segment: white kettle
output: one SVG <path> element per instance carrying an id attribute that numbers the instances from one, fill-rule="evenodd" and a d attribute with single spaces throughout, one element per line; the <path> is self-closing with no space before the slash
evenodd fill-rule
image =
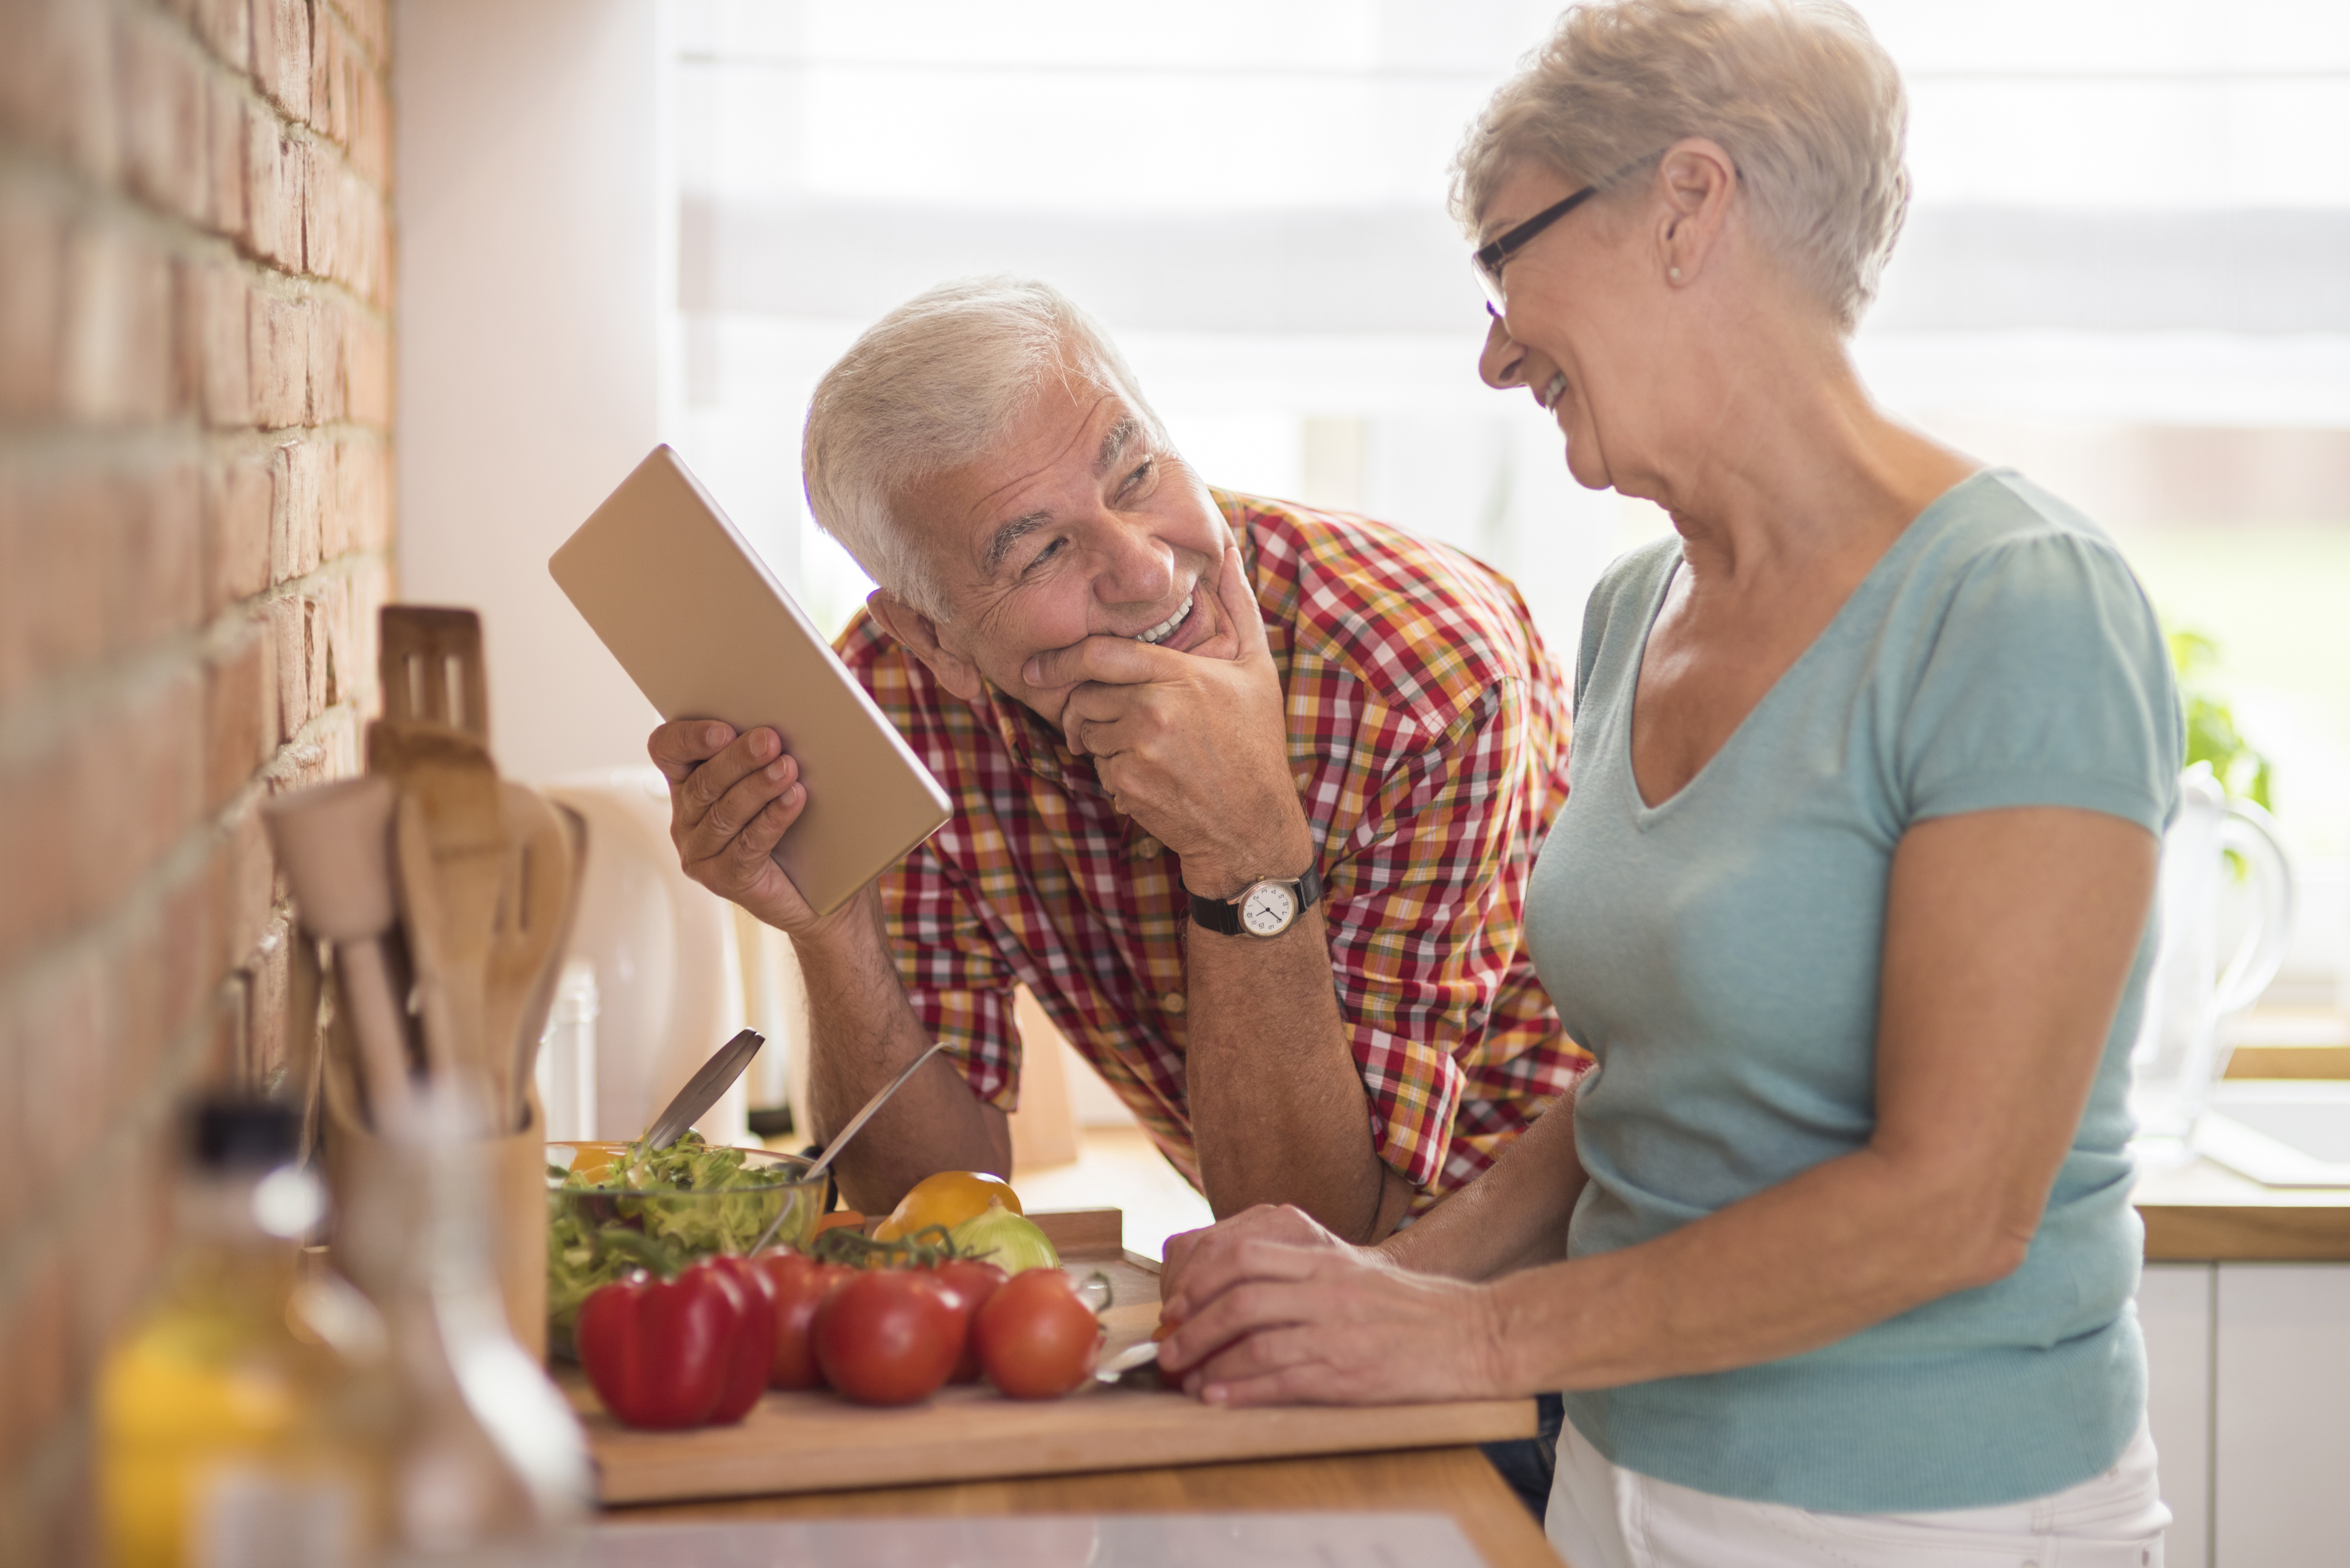
<path id="1" fill-rule="evenodd" d="M 2140 1031 L 2133 1050 L 2130 1106 L 2139 1132 L 2131 1151 L 2143 1165 L 2180 1165 L 2194 1157 L 2189 1139 L 2227 1062 L 2219 1033 L 2224 1019 L 2255 1001 L 2274 977 L 2284 958 L 2292 924 L 2294 892 L 2289 860 L 2268 814 L 2250 802 L 2229 799 L 2207 763 L 2197 763 L 2180 776 L 2180 808 L 2163 840 L 2157 906 L 2160 935 Z M 2220 898 L 2231 851 L 2250 882 L 2251 919 L 2223 966 L 2219 950 Z"/>

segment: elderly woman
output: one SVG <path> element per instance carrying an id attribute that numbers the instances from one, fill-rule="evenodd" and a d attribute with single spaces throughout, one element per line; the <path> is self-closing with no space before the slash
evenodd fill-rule
<path id="1" fill-rule="evenodd" d="M 1378 1248 L 1342 1246 L 1293 1211 L 1258 1208 L 1172 1247 L 1162 1363 L 1209 1402 L 1384 1402 L 1567 1391 L 1548 1527 L 1576 1568 L 1617 1563 L 2151 1563 L 2162 1531 L 2134 1307 L 2141 1235 L 2128 1203 L 2126 1064 L 2151 956 L 2148 910 L 2182 741 L 2157 618 L 2109 539 L 2061 500 L 1897 424 L 1870 402 L 1845 348 L 1903 219 L 1905 98 L 1896 70 L 1855 14 L 1832 0 L 1620 0 L 1578 6 L 1471 130 L 1454 190 L 1495 315 L 1481 368 L 1492 386 L 1527 389 L 1557 422 L 1576 479 L 1659 503 L 1677 535 L 1617 562 L 1590 597 L 1578 653 L 1570 792 L 1529 884 L 1527 929 L 1542 979 L 1598 1065 L 1483 1178 Z"/>

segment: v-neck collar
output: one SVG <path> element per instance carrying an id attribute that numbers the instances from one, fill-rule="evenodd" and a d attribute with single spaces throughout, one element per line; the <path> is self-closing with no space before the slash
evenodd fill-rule
<path id="1" fill-rule="evenodd" d="M 1647 801 L 1638 780 L 1633 754 L 1634 727 L 1639 681 L 1649 640 L 1678 573 L 1687 562 L 1678 553 L 1656 588 L 1634 652 L 1618 736 L 1622 772 L 1638 825 L 1645 828 L 1662 818 L 1725 766 L 1723 759 L 1743 745 L 1764 714 L 1831 644 L 1840 640 L 1846 623 L 1856 618 L 1865 601 L 1873 600 L 1929 533 L 1928 522 L 1964 491 L 2002 471 L 1986 467 L 1966 476 L 1924 506 L 1866 573 L 1828 621 L 1748 711 L 1719 747 L 1676 792 L 1652 805 Z"/>

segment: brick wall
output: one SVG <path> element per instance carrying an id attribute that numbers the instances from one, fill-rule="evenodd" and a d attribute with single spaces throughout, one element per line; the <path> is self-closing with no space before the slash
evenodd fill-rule
<path id="1" fill-rule="evenodd" d="M 373 685 L 375 612 L 389 592 L 390 369 L 389 0 L 0 0 L 0 1563 L 73 1563 L 89 1556 L 90 1372 L 109 1334 L 153 1281 L 168 1211 L 172 1110 L 192 1084 L 270 1081 L 283 1054 L 286 911 L 256 813 L 269 791 L 353 771 Z"/>

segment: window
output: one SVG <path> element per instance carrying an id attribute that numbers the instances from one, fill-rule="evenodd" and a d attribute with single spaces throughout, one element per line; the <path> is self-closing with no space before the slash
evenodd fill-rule
<path id="1" fill-rule="evenodd" d="M 1045 275 L 1116 333 L 1181 448 L 1213 483 L 1363 511 L 1461 545 L 1514 576 L 1555 645 L 1571 649 L 1586 588 L 1609 558 L 1663 525 L 1654 508 L 1575 487 L 1541 410 L 1477 382 L 1481 303 L 1442 202 L 1446 167 L 1466 121 L 1557 10 L 1515 0 L 1208 0 L 1179 6 L 1103 6 L 1064 0 L 867 5 L 851 0 L 680 0 L 673 16 L 682 394 L 674 436 L 822 618 L 842 624 L 868 585 L 801 513 L 798 426 L 814 379 L 872 317 L 941 278 L 998 269 Z M 2022 468 L 2112 528 L 2168 618 L 2213 638 L 2239 721 L 2277 765 L 2277 800 L 2304 883 L 2297 950 L 2275 996 L 2330 1002 L 2350 935 L 2350 9 L 2274 0 L 1864 0 L 1861 8 L 1908 77 L 1917 192 L 1909 225 L 1854 352 L 1888 406 L 1972 453 Z"/>

